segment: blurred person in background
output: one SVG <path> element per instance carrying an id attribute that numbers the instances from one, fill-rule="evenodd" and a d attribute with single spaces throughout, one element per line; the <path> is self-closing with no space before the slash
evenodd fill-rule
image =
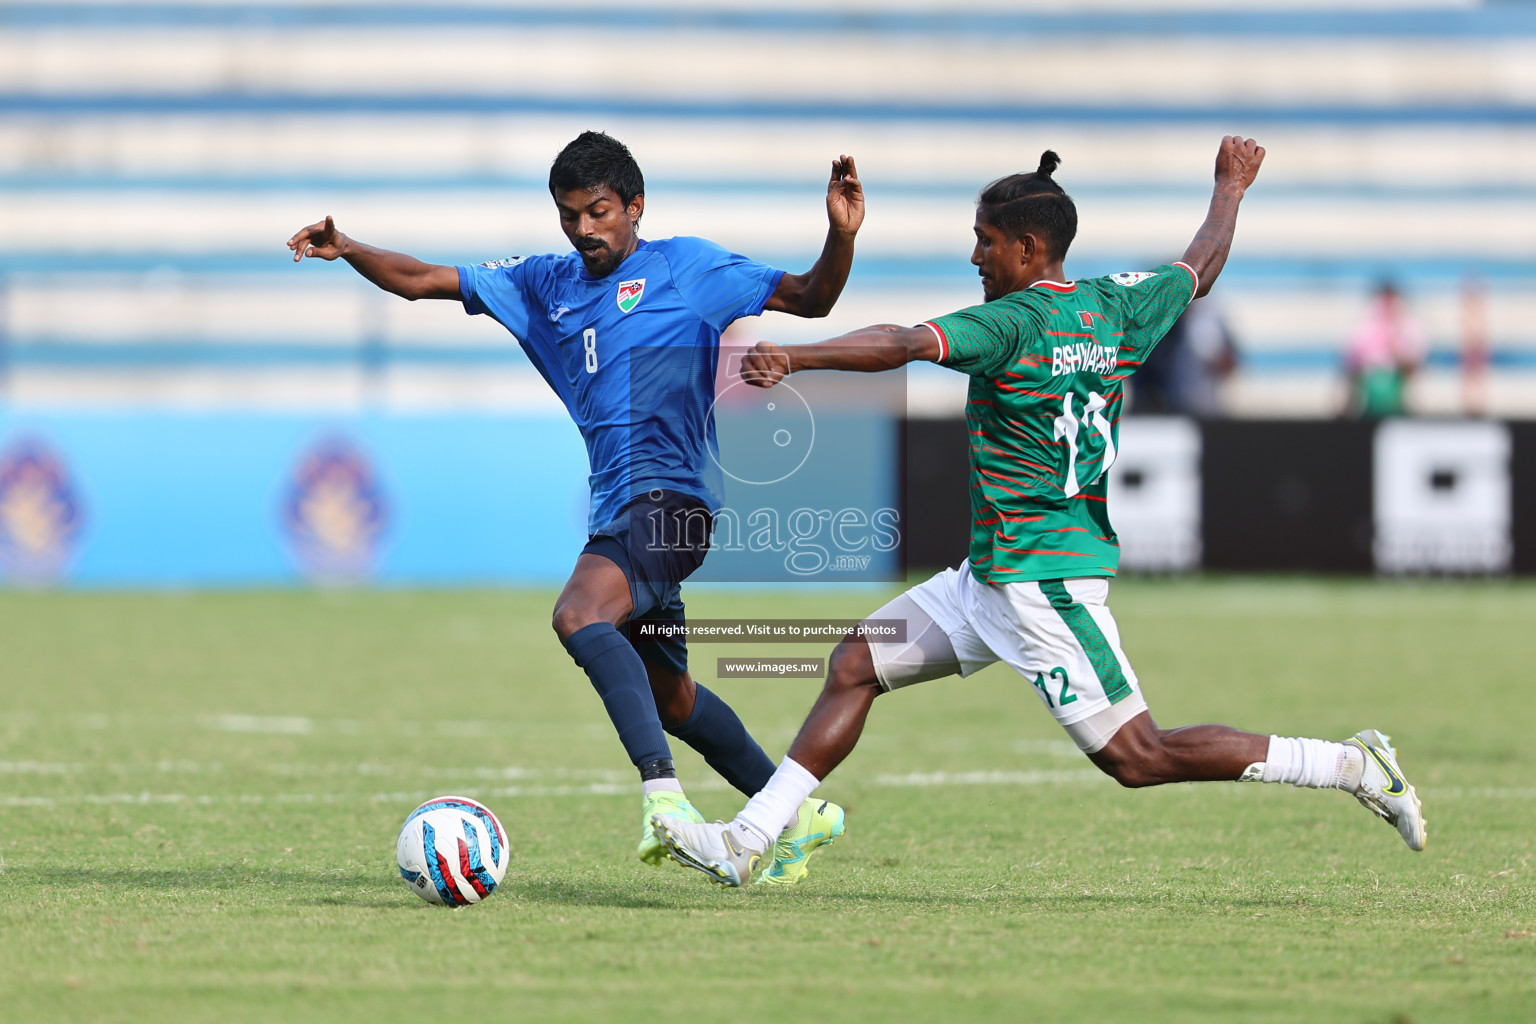
<path id="1" fill-rule="evenodd" d="M 1218 302 L 1207 296 L 1192 301 L 1137 373 L 1128 392 L 1131 414 L 1177 414 L 1206 418 L 1223 415 L 1218 387 L 1234 372 L 1238 362 L 1237 348 Z"/>
<path id="2" fill-rule="evenodd" d="M 1345 366 L 1348 379 L 1348 415 L 1371 419 L 1402 415 L 1406 412 L 1405 393 L 1408 382 L 1424 359 L 1426 346 L 1423 331 L 1408 313 L 1401 295 L 1394 282 L 1385 279 L 1378 286 L 1367 315 L 1350 339 L 1345 354 Z"/>

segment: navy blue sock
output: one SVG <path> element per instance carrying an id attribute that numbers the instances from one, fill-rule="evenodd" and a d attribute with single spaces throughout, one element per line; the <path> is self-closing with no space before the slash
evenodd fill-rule
<path id="1" fill-rule="evenodd" d="M 754 795 L 765 786 L 777 767 L 749 734 L 735 712 L 720 698 L 702 685 L 696 685 L 696 699 L 693 711 L 686 722 L 666 730 L 703 755 L 708 764 L 733 786 L 749 797 Z"/>
<path id="2" fill-rule="evenodd" d="M 577 665 L 584 669 L 605 705 L 608 714 L 632 762 L 638 767 L 659 759 L 670 759 L 671 753 L 658 714 L 644 663 L 626 638 L 610 623 L 602 622 L 583 627 L 571 635 L 564 644 Z"/>

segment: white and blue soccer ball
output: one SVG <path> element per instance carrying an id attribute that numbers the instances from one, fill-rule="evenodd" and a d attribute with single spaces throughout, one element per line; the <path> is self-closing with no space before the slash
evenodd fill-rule
<path id="1" fill-rule="evenodd" d="M 429 903 L 454 907 L 472 905 L 488 897 L 504 879 L 509 861 L 508 839 L 500 822 L 488 808 L 472 799 L 456 796 L 440 796 L 422 803 L 407 817 L 397 842 L 397 858 L 401 877 L 414 893 Z"/>

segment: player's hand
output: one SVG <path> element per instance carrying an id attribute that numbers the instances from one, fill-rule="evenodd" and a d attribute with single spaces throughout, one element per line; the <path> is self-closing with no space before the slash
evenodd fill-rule
<path id="1" fill-rule="evenodd" d="M 863 221 L 865 209 L 864 196 L 853 158 L 845 154 L 833 161 L 827 196 L 827 208 L 829 221 L 833 229 L 850 234 L 856 233 Z"/>
<path id="2" fill-rule="evenodd" d="M 1254 182 L 1265 155 L 1265 149 L 1254 140 L 1236 136 L 1225 136 L 1222 140 L 1217 157 L 1215 175 L 1218 189 L 1233 189 L 1240 195 Z"/>
<path id="3" fill-rule="evenodd" d="M 766 341 L 760 341 L 742 357 L 741 378 L 747 383 L 764 388 L 769 388 L 776 384 L 791 372 L 789 354 L 779 345 Z"/>
<path id="4" fill-rule="evenodd" d="M 344 255 L 349 238 L 337 230 L 332 217 L 328 215 L 324 221 L 305 227 L 288 240 L 287 245 L 294 253 L 294 261 L 297 262 L 306 256 L 330 261 Z"/>

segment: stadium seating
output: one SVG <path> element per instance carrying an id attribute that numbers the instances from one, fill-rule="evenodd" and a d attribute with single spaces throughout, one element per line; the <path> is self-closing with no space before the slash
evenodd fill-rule
<path id="1" fill-rule="evenodd" d="M 551 402 L 504 333 L 448 306 L 381 299 L 342 266 L 292 266 L 282 242 L 297 228 L 328 213 L 358 238 L 450 263 L 562 246 L 542 182 L 552 154 L 581 128 L 604 128 L 630 143 L 648 176 L 647 234 L 701 234 L 758 257 L 800 269 L 820 250 L 822 185 L 830 157 L 856 154 L 871 208 L 852 282 L 832 318 L 813 324 L 772 317 L 738 330 L 793 341 L 877 321 L 911 322 L 976 300 L 968 227 L 975 188 L 1057 149 L 1083 221 L 1068 269 L 1082 276 L 1175 259 L 1202 217 L 1214 144 L 1225 131 L 1255 135 L 1272 151 L 1218 294 L 1245 353 L 1228 405 L 1240 415 L 1324 415 L 1339 409 L 1339 353 L 1377 278 L 1399 280 L 1432 338 L 1432 363 L 1413 396 L 1420 412 L 1457 411 L 1464 281 L 1486 283 L 1495 413 L 1526 416 L 1536 409 L 1536 187 L 1536 11 L 1515 4 L 1341 3 L 1271 13 L 1219 2 L 1008 4 L 825 2 L 574 7 L 549 3 L 131 2 L 12 3 L 0 10 L 0 392 L 20 406 L 112 402 L 340 408 L 369 404 L 547 408 Z M 914 409 L 953 410 L 954 382 L 921 372 L 913 376 Z"/>

